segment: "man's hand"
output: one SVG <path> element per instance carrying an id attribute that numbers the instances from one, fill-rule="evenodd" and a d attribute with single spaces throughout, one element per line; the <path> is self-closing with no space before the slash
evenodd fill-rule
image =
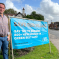
<path id="1" fill-rule="evenodd" d="M 10 39 L 10 34 L 7 36 L 8 40 L 7 41 L 11 40 Z"/>

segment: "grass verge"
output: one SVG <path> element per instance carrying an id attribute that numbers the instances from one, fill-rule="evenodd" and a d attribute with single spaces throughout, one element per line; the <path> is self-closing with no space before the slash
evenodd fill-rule
<path id="1" fill-rule="evenodd" d="M 49 44 L 42 45 L 36 46 L 32 52 L 30 52 L 26 55 L 19 57 L 16 58 L 15 56 L 15 59 L 59 59 L 59 53 L 55 46 L 51 43 L 51 53 L 49 53 Z M 2 55 L 0 55 L 0 59 L 3 59 Z"/>
<path id="2" fill-rule="evenodd" d="M 49 44 L 42 45 L 38 46 L 35 47 L 34 50 L 26 55 L 19 57 L 16 58 L 15 56 L 15 59 L 59 59 L 59 53 L 55 46 L 51 43 L 51 53 L 49 53 Z"/>

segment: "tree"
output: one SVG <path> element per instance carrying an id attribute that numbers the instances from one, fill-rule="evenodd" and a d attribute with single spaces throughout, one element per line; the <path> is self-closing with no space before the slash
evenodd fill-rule
<path id="1" fill-rule="evenodd" d="M 30 14 L 33 15 L 37 14 L 36 13 L 36 11 L 34 11 Z"/>
<path id="2" fill-rule="evenodd" d="M 31 14 L 26 16 L 26 18 L 34 19 L 39 20 L 44 20 L 44 16 L 40 14 L 36 14 L 36 11 L 33 11 Z"/>
<path id="3" fill-rule="evenodd" d="M 17 14 L 17 10 L 16 12 L 15 10 L 10 8 L 11 9 L 6 9 L 4 12 L 4 14 Z"/>

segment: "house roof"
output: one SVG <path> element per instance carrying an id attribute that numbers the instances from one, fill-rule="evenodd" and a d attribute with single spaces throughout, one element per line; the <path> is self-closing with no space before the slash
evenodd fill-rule
<path id="1" fill-rule="evenodd" d="M 23 15 L 21 14 L 23 13 L 18 12 L 15 16 L 17 16 L 19 14 Z"/>

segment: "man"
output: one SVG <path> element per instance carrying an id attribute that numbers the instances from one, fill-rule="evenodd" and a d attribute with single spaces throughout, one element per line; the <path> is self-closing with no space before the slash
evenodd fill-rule
<path id="1" fill-rule="evenodd" d="M 8 59 L 8 43 L 10 42 L 8 42 L 10 39 L 10 34 L 8 26 L 8 18 L 3 14 L 5 10 L 5 5 L 2 3 L 0 3 L 0 50 L 1 52 L 1 48 L 2 46 L 3 58 L 4 59 Z"/>

